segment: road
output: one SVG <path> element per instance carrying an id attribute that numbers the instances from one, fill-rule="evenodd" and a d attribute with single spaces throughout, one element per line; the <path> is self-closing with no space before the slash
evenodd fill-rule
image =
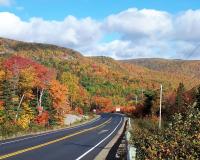
<path id="1" fill-rule="evenodd" d="M 106 145 L 113 138 L 117 132 L 121 127 L 123 123 L 123 116 L 118 114 L 102 114 L 100 118 L 91 122 L 76 127 L 70 128 L 65 129 L 37 135 L 27 136 L 10 140 L 0 141 L 0 160 L 4 159 L 15 160 L 81 160 L 93 160 L 96 156 Z"/>

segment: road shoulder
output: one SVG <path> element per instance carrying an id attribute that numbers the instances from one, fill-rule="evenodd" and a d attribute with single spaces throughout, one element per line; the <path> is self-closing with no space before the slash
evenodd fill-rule
<path id="1" fill-rule="evenodd" d="M 94 160 L 105 160 L 107 156 L 109 153 L 109 152 L 111 149 L 115 144 L 122 134 L 125 126 L 125 117 L 122 125 L 122 126 L 118 131 L 116 135 L 114 137 L 101 151 L 95 158 Z"/>

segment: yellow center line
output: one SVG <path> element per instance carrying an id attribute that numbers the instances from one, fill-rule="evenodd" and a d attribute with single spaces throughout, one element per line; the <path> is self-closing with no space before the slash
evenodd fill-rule
<path id="1" fill-rule="evenodd" d="M 44 143 L 31 147 L 25 149 L 19 150 L 15 152 L 7 154 L 0 156 L 0 160 L 11 157 L 15 156 L 22 153 L 37 149 L 51 144 L 64 140 L 69 138 L 80 134 L 83 133 L 93 130 L 94 130 L 103 126 L 109 123 L 110 123 L 112 118 L 109 119 L 103 123 L 94 127 L 93 127 L 86 129 L 83 130 L 69 135 L 53 140 L 48 142 Z"/>

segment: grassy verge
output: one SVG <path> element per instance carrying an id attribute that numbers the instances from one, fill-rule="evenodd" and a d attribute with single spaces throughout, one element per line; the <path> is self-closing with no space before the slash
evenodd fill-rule
<path id="1" fill-rule="evenodd" d="M 64 129 L 80 125 L 86 123 L 87 123 L 99 117 L 97 116 L 99 115 L 89 115 L 88 118 L 84 118 L 78 121 L 77 121 L 70 125 L 61 125 L 63 126 L 54 125 L 46 127 L 44 126 L 40 126 L 35 124 L 31 124 L 29 128 L 25 130 L 23 130 L 20 128 L 16 126 L 9 126 L 11 127 L 6 129 L 8 130 L 6 130 L 0 126 L 0 140 L 10 139 L 24 136 L 40 134 L 42 133 Z"/>

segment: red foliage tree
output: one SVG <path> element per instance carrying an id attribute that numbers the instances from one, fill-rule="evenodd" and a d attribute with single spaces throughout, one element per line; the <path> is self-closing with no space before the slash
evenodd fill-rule
<path id="1" fill-rule="evenodd" d="M 41 114 L 36 117 L 35 122 L 40 125 L 47 125 L 49 121 L 49 113 L 46 111 L 42 112 Z"/>
<path id="2" fill-rule="evenodd" d="M 18 56 L 12 56 L 12 57 L 4 61 L 3 64 L 4 68 L 10 71 L 14 76 L 18 76 L 19 72 L 24 69 L 31 68 L 33 68 L 35 70 L 38 80 L 39 80 L 38 85 L 39 87 L 44 88 L 48 82 L 49 83 L 55 76 L 55 72 L 54 71 L 49 69 L 42 65 L 30 59 Z"/>
<path id="3" fill-rule="evenodd" d="M 20 72 L 25 69 L 30 68 L 32 68 L 35 72 L 37 79 L 37 85 L 38 93 L 37 97 L 39 97 L 38 100 L 38 106 L 41 106 L 42 101 L 42 97 L 45 89 L 53 78 L 55 77 L 55 73 L 54 71 L 49 69 L 42 65 L 28 58 L 23 57 L 19 56 L 13 56 L 3 62 L 3 65 L 6 70 L 10 71 L 13 75 L 13 76 L 18 77 Z"/>
<path id="4" fill-rule="evenodd" d="M 83 115 L 83 109 L 79 107 L 76 107 L 75 110 L 76 113 Z"/>

